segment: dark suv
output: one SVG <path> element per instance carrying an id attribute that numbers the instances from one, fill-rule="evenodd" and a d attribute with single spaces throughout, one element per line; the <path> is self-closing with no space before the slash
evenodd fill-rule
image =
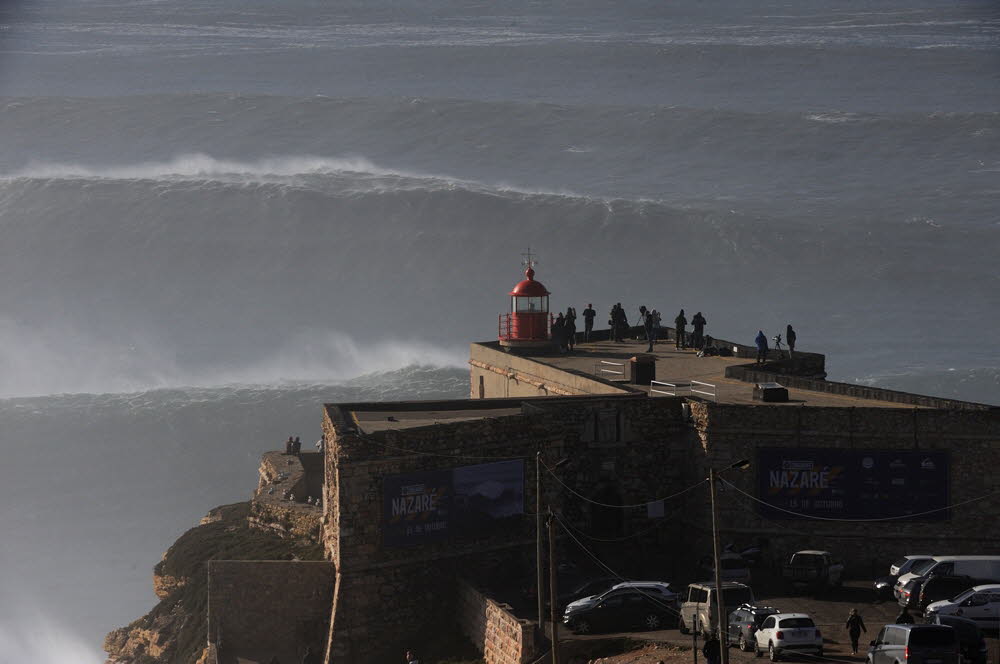
<path id="1" fill-rule="evenodd" d="M 975 621 L 957 616 L 937 615 L 930 619 L 929 624 L 947 625 L 955 629 L 959 643 L 960 649 L 964 662 L 970 664 L 987 664 L 987 646 L 982 631 Z"/>
<path id="2" fill-rule="evenodd" d="M 867 657 L 867 664 L 959 664 L 959 649 L 956 631 L 950 626 L 931 624 L 916 625 L 912 624 L 906 625 L 890 624 L 882 628 L 876 640 L 872 641 Z"/>
<path id="3" fill-rule="evenodd" d="M 754 635 L 766 617 L 779 613 L 778 609 L 771 607 L 758 607 L 745 604 L 729 614 L 728 622 L 727 641 L 729 646 L 736 645 L 744 652 L 750 652 L 754 647 L 755 640 Z"/>
<path id="4" fill-rule="evenodd" d="M 635 629 L 663 629 L 668 624 L 674 624 L 677 610 L 670 600 L 650 592 L 637 589 L 617 587 L 598 597 L 588 598 L 568 605 L 565 610 L 563 620 L 564 624 L 575 633 L 583 634 L 601 631 L 631 631 Z"/>

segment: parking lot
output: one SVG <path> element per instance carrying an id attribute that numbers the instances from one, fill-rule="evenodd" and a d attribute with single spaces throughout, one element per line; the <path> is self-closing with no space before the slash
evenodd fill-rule
<path id="1" fill-rule="evenodd" d="M 773 583 L 754 584 L 754 590 L 758 605 L 772 606 L 784 612 L 808 613 L 822 632 L 824 641 L 824 655 L 822 660 L 803 654 L 789 659 L 795 661 L 821 661 L 864 662 L 868 644 L 885 624 L 892 623 L 901 608 L 893 601 L 876 600 L 871 581 L 846 581 L 843 587 L 834 589 L 819 596 L 785 594 L 780 588 L 768 593 L 768 586 L 781 586 Z M 633 641 L 649 643 L 647 647 L 618 655 L 599 658 L 609 664 L 654 664 L 659 661 L 669 664 L 679 664 L 693 661 L 691 650 L 693 639 L 691 635 L 684 636 L 676 629 L 615 634 L 576 635 L 565 629 L 560 629 L 560 640 L 569 642 L 586 641 L 594 642 L 594 653 L 599 651 L 598 643 L 625 637 Z M 860 639 L 859 655 L 852 657 L 845 623 L 851 608 L 856 608 L 864 619 L 867 629 Z M 568 643 L 571 662 L 586 662 L 596 658 L 587 656 L 587 645 Z M 729 650 L 731 662 L 748 664 L 756 659 L 752 653 L 744 653 L 734 647 Z M 993 634 L 987 634 L 987 642 L 990 649 L 990 663 L 1000 662 L 997 650 L 1000 645 Z M 702 642 L 699 637 L 697 643 L 700 650 Z M 698 660 L 704 661 L 699 651 Z"/>

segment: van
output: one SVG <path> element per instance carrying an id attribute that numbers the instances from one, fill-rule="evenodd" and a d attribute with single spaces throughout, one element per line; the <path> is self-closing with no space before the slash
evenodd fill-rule
<path id="1" fill-rule="evenodd" d="M 681 606 L 678 628 L 683 635 L 693 632 L 707 634 L 715 631 L 719 623 L 718 603 L 714 583 L 705 582 L 692 584 L 688 587 L 685 599 Z M 755 602 L 751 588 L 745 584 L 733 582 L 722 582 L 723 599 L 725 606 L 721 615 L 728 616 L 731 612 L 745 604 L 753 606 Z"/>
<path id="2" fill-rule="evenodd" d="M 931 624 L 920 625 L 912 624 L 907 625 L 891 624 L 884 627 L 872 642 L 867 657 L 867 664 L 897 664 L 901 662 L 908 664 L 959 664 L 959 647 L 956 631 L 950 626 Z"/>
<path id="3" fill-rule="evenodd" d="M 936 556 L 928 560 L 915 564 L 908 573 L 901 575 L 898 579 L 893 589 L 898 600 L 902 588 L 913 578 L 937 575 L 967 576 L 978 579 L 987 579 L 1000 578 L 1000 556 Z"/>

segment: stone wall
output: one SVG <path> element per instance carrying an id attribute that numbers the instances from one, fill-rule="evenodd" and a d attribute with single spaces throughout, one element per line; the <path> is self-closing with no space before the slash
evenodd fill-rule
<path id="1" fill-rule="evenodd" d="M 753 383 L 777 382 L 787 387 L 830 393 L 865 399 L 939 409 L 984 410 L 996 409 L 996 406 L 916 394 L 862 385 L 828 381 L 784 373 L 788 369 L 781 363 L 771 363 L 763 368 L 758 368 L 752 364 L 727 367 L 725 376 Z"/>
<path id="2" fill-rule="evenodd" d="M 308 646 L 312 651 L 322 654 L 328 627 L 335 580 L 334 565 L 328 562 L 283 561 L 229 561 L 211 560 L 208 564 L 208 628 L 209 642 L 217 646 L 222 662 L 238 656 L 267 663 L 273 656 L 284 662 L 300 662 Z"/>
<path id="3" fill-rule="evenodd" d="M 521 619 L 513 614 L 509 605 L 499 603 L 489 598 L 464 579 L 458 579 L 456 609 L 459 625 L 465 635 L 473 642 L 483 655 L 485 664 L 524 664 L 537 654 L 535 640 L 537 622 Z"/>
<path id="4" fill-rule="evenodd" d="M 747 541 L 760 537 L 767 539 L 775 563 L 800 548 L 822 548 L 843 554 L 851 573 L 867 575 L 901 554 L 925 551 L 947 554 L 1000 554 L 1000 522 L 986 517 L 1000 510 L 1000 477 L 989 470 L 1000 455 L 1000 415 L 997 411 L 819 407 L 751 406 L 704 403 L 690 403 L 691 414 L 704 451 L 700 466 L 694 467 L 691 479 L 705 476 L 709 465 L 720 469 L 742 458 L 755 461 L 757 448 L 836 448 L 882 450 L 947 450 L 950 454 L 950 504 L 958 504 L 988 495 L 965 507 L 954 508 L 946 521 L 901 520 L 886 522 L 832 522 L 761 517 L 754 502 L 732 490 L 719 495 L 724 538 Z M 747 471 L 729 471 L 725 477 L 744 492 L 757 496 L 754 466 Z M 707 538 L 708 507 L 692 512 L 691 530 Z"/>
<path id="5" fill-rule="evenodd" d="M 471 399 L 522 397 L 617 394 L 632 391 L 628 387 L 576 371 L 557 368 L 502 350 L 497 343 L 475 343 L 470 345 L 470 376 L 471 382 L 470 395 Z"/>
<path id="6" fill-rule="evenodd" d="M 287 455 L 280 452 L 268 452 L 263 455 L 259 470 L 259 483 L 251 502 L 248 522 L 251 527 L 272 532 L 283 537 L 301 537 L 320 542 L 322 507 L 305 501 L 322 498 L 323 454 L 315 452 L 305 452 L 298 455 Z"/>

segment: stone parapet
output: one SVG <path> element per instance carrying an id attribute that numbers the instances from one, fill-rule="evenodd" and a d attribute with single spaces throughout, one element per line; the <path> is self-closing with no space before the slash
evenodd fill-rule
<path id="1" fill-rule="evenodd" d="M 521 619 L 514 615 L 509 605 L 498 603 L 481 592 L 466 580 L 460 578 L 457 582 L 457 596 L 456 611 L 459 625 L 463 632 L 482 653 L 485 664 L 524 664 L 537 654 L 535 640 L 537 622 Z"/>

